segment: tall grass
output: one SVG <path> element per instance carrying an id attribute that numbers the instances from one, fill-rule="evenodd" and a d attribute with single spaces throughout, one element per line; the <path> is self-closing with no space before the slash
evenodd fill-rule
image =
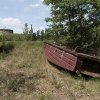
<path id="1" fill-rule="evenodd" d="M 86 78 L 82 76 L 73 75 L 64 70 L 58 70 L 55 66 L 50 64 L 46 59 L 44 53 L 43 46 L 43 42 L 39 41 L 33 42 L 26 42 L 20 41 L 22 42 L 13 42 L 14 45 L 14 49 L 10 51 L 9 52 L 5 58 L 5 59 L 0 58 L 0 100 L 99 100 L 100 98 L 100 79 L 92 78 Z"/>

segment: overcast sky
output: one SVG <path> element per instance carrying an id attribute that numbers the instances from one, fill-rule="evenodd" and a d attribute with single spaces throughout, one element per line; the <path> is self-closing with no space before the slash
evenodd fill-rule
<path id="1" fill-rule="evenodd" d="M 30 28 L 30 24 L 34 25 L 33 26 L 33 30 L 35 33 L 38 29 L 39 30 L 43 29 L 47 27 L 47 24 L 44 20 L 45 18 L 50 16 L 50 7 L 46 6 L 47 5 L 42 4 L 43 0 L 0 0 L 0 28 L 13 29 L 14 31 L 14 33 L 21 33 L 23 32 L 24 24 L 27 23 L 28 23 L 28 27 Z"/>

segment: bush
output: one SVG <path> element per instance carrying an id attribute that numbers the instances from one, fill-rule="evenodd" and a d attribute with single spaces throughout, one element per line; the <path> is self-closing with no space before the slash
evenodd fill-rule
<path id="1" fill-rule="evenodd" d="M 6 42 L 8 43 L 1 44 L 0 49 L 0 53 L 8 53 L 12 50 L 14 49 L 14 44 L 11 42 Z"/>

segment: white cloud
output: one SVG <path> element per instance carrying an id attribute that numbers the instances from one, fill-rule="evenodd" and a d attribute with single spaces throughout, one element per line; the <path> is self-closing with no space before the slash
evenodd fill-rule
<path id="1" fill-rule="evenodd" d="M 30 5 L 32 8 L 35 8 L 40 6 L 40 4 L 34 4 Z"/>
<path id="2" fill-rule="evenodd" d="M 20 25 L 21 23 L 22 22 L 18 19 L 12 18 L 0 18 L 0 24 L 9 25 Z"/>

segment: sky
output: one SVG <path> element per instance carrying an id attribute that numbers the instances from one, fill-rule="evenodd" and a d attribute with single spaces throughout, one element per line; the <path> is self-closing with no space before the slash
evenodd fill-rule
<path id="1" fill-rule="evenodd" d="M 29 24 L 28 25 L 29 30 L 31 27 L 31 23 L 33 27 L 33 31 L 36 32 L 37 30 L 41 30 L 46 28 L 48 27 L 46 22 L 44 21 L 46 17 L 50 17 L 50 7 L 47 6 L 43 4 L 43 0 L 0 0 L 0 29 L 11 29 L 15 32 L 13 33 L 22 33 L 24 28 L 25 23 Z"/>

